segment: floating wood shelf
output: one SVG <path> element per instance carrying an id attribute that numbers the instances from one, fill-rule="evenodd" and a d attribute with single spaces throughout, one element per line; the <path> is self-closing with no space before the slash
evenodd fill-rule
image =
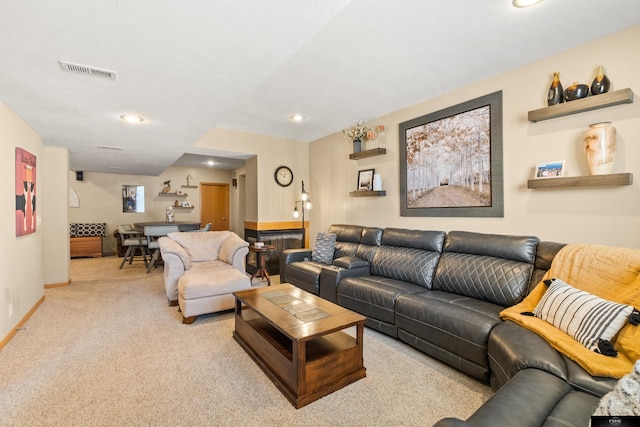
<path id="1" fill-rule="evenodd" d="M 384 191 L 353 191 L 349 193 L 350 197 L 373 197 L 386 196 L 386 191 L 382 190 Z"/>
<path id="2" fill-rule="evenodd" d="M 179 194 L 175 192 L 172 192 L 168 193 L 159 193 L 159 196 L 164 196 L 181 197 L 185 197 L 189 195 L 185 193 L 182 194 Z"/>
<path id="3" fill-rule="evenodd" d="M 627 88 L 616 91 L 575 100 L 527 112 L 529 122 L 536 122 L 565 116 L 627 103 L 633 103 L 633 92 L 630 88 Z"/>
<path id="4" fill-rule="evenodd" d="M 376 148 L 372 149 L 358 152 L 357 153 L 353 153 L 349 155 L 349 159 L 353 160 L 380 155 L 382 155 L 386 154 L 386 149 L 384 148 Z"/>
<path id="5" fill-rule="evenodd" d="M 548 178 L 528 180 L 527 187 L 531 189 L 558 188 L 580 187 L 601 186 L 632 185 L 633 183 L 633 173 L 620 173 L 618 174 L 598 175 L 571 177 Z"/>
<path id="6" fill-rule="evenodd" d="M 181 188 L 198 188 L 198 186 L 186 185 L 181 185 Z"/>
<path id="7" fill-rule="evenodd" d="M 194 209 L 194 206 L 187 207 L 183 206 L 173 206 L 174 209 Z"/>

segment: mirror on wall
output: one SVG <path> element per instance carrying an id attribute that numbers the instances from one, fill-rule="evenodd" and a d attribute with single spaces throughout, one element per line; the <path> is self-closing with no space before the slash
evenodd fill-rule
<path id="1" fill-rule="evenodd" d="M 138 185 L 122 185 L 123 208 L 123 212 L 127 213 L 131 213 L 135 212 L 140 213 L 145 211 L 145 207 L 144 186 Z"/>

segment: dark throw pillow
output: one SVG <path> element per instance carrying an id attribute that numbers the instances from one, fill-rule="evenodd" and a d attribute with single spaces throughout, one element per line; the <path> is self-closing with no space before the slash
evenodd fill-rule
<path id="1" fill-rule="evenodd" d="M 316 237 L 312 251 L 312 261 L 327 264 L 331 264 L 333 260 L 334 249 L 336 240 L 336 234 L 323 232 L 318 232 Z"/>

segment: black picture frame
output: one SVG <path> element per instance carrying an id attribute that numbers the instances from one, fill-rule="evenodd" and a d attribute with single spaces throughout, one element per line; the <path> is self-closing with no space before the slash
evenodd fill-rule
<path id="1" fill-rule="evenodd" d="M 452 217 L 504 217 L 503 162 L 503 129 L 502 91 L 497 91 L 399 124 L 400 198 L 401 216 Z"/>
<path id="2" fill-rule="evenodd" d="M 373 191 L 373 180 L 375 172 L 375 169 L 367 169 L 365 170 L 361 170 L 358 172 L 357 191 Z"/>

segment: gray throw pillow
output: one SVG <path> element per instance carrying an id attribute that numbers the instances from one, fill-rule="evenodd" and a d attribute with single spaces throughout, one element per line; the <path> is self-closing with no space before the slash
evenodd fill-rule
<path id="1" fill-rule="evenodd" d="M 327 264 L 331 264 L 333 260 L 334 249 L 336 240 L 336 234 L 332 233 L 321 232 L 317 233 L 312 252 L 312 261 Z"/>

